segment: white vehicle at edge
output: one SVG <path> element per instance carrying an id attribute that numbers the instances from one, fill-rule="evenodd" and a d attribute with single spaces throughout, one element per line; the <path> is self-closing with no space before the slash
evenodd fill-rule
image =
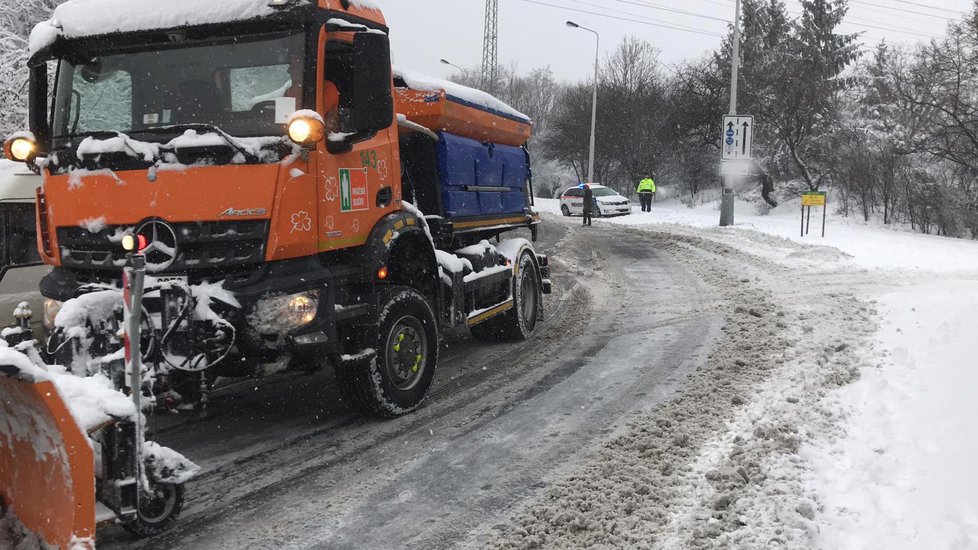
<path id="1" fill-rule="evenodd" d="M 0 330 L 15 324 L 13 313 L 19 303 L 28 302 L 34 315 L 34 328 L 38 329 L 42 318 L 43 300 L 39 291 L 40 279 L 49 271 L 49 267 L 41 264 L 37 250 L 35 215 L 36 188 L 41 186 L 42 178 L 30 172 L 24 165 L 0 159 Z"/>
<path id="2" fill-rule="evenodd" d="M 605 216 L 626 215 L 631 213 L 631 206 L 628 199 L 610 188 L 599 184 L 590 184 L 597 208 L 591 212 L 594 217 Z M 583 203 L 584 189 L 578 185 L 565 190 L 560 197 L 560 208 L 563 216 L 583 215 Z"/>

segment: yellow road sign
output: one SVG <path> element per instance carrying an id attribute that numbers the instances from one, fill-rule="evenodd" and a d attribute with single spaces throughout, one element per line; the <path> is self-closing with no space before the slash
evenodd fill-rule
<path id="1" fill-rule="evenodd" d="M 823 192 L 805 192 L 802 197 L 802 206 L 819 206 L 824 207 L 826 204 L 826 194 Z"/>

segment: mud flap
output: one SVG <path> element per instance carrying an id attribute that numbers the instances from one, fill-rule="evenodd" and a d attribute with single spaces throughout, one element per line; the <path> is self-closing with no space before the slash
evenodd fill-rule
<path id="1" fill-rule="evenodd" d="M 11 513 L 28 529 L 49 545 L 61 548 L 94 548 L 95 526 L 95 482 L 93 450 L 89 439 L 76 422 L 51 381 L 35 381 L 13 365 L 0 365 L 0 500 L 6 513 Z"/>

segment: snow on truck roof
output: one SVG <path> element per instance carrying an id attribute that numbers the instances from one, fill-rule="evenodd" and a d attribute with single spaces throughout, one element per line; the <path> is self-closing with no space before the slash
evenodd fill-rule
<path id="1" fill-rule="evenodd" d="M 475 89 L 453 82 L 426 75 L 416 71 L 395 65 L 393 70 L 395 78 L 402 78 L 409 88 L 421 91 L 440 92 L 444 91 L 449 98 L 472 104 L 482 108 L 498 112 L 531 123 L 530 117 L 518 111 L 508 104 L 483 91 Z"/>
<path id="2" fill-rule="evenodd" d="M 245 21 L 272 15 L 281 8 L 269 7 L 269 0 L 171 0 L 162 3 L 157 0 L 70 0 L 56 7 L 51 19 L 37 24 L 32 31 L 29 40 L 29 51 L 30 55 L 54 43 L 57 38 L 81 38 L 115 33 L 145 31 L 200 25 Z M 379 7 L 371 0 L 349 0 L 351 7 L 379 11 Z"/>

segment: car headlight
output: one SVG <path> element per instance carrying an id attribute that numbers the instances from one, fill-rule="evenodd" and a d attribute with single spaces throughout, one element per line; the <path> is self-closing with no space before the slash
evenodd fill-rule
<path id="1" fill-rule="evenodd" d="M 43 305 L 43 314 L 42 319 L 44 327 L 49 330 L 54 330 L 55 320 L 63 305 L 63 302 L 51 299 L 45 299 Z"/>
<path id="2" fill-rule="evenodd" d="M 316 319 L 321 293 L 317 290 L 293 294 L 266 296 L 258 302 L 253 313 L 250 317 L 250 321 L 254 329 L 260 334 L 278 334 L 308 325 Z"/>

